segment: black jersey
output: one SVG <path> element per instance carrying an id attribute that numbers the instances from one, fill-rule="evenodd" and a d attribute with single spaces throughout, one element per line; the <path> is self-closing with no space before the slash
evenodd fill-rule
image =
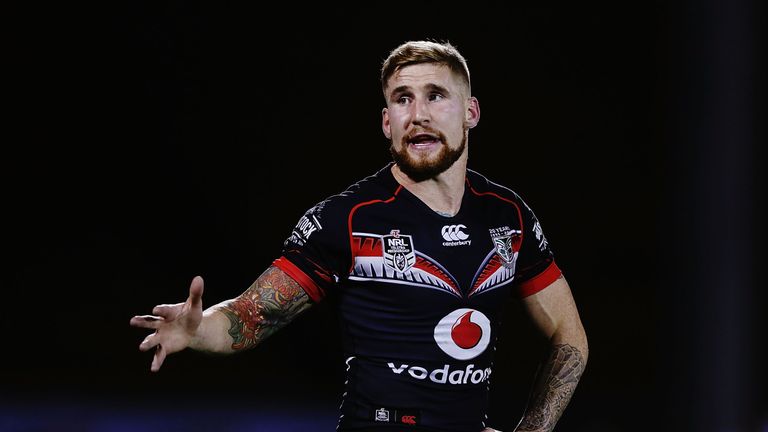
<path id="1" fill-rule="evenodd" d="M 526 297 L 546 287 L 561 275 L 535 215 L 517 194 L 468 169 L 461 209 L 454 217 L 441 216 L 399 184 L 390 171 L 391 165 L 309 209 L 286 240 L 282 256 L 274 264 L 296 280 L 315 302 L 330 294 L 338 295 L 347 371 L 347 379 L 341 407 L 340 430 L 394 430 L 479 431 L 484 427 L 493 357 L 503 303 L 511 296 Z"/>

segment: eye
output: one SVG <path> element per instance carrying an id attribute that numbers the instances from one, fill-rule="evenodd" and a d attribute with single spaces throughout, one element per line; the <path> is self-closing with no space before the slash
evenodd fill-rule
<path id="1" fill-rule="evenodd" d="M 429 96 L 429 101 L 439 101 L 445 98 L 444 97 L 441 93 L 431 93 Z"/>
<path id="2" fill-rule="evenodd" d="M 411 100 L 412 99 L 408 96 L 402 95 L 396 99 L 396 103 L 402 105 L 409 103 Z"/>

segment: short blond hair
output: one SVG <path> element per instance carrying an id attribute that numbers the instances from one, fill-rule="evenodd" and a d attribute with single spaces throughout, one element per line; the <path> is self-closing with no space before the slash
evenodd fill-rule
<path id="1" fill-rule="evenodd" d="M 383 63 L 381 70 L 381 81 L 382 91 L 386 93 L 387 82 L 390 77 L 399 70 L 407 66 L 412 65 L 426 63 L 434 63 L 447 66 L 451 71 L 462 78 L 466 84 L 470 94 L 471 94 L 470 76 L 468 67 L 465 59 L 453 45 L 448 42 L 418 41 L 408 41 L 395 48 L 389 55 Z"/>

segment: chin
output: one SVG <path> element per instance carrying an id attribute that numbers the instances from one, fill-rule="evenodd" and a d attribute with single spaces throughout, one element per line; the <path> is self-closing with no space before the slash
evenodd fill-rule
<path id="1" fill-rule="evenodd" d="M 450 168 L 462 155 L 466 147 L 466 135 L 458 148 L 452 149 L 446 145 L 444 141 L 441 145 L 422 151 L 415 150 L 410 146 L 397 148 L 393 145 L 390 146 L 390 151 L 395 161 L 398 165 L 401 171 L 417 182 L 435 177 Z"/>

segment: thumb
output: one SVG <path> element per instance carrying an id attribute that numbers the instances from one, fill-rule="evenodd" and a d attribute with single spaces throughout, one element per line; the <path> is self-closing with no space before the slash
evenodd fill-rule
<path id="1" fill-rule="evenodd" d="M 202 309 L 202 296 L 204 289 L 204 282 L 202 276 L 196 276 L 192 281 L 190 285 L 189 295 L 190 307 Z"/>

